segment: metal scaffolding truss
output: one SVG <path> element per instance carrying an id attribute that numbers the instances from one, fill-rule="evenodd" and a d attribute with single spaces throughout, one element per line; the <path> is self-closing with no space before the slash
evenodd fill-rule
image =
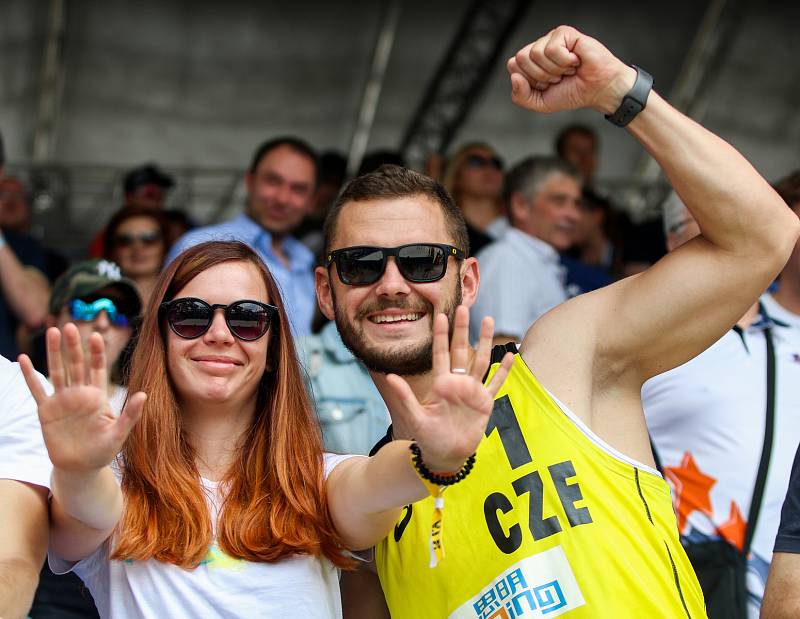
<path id="1" fill-rule="evenodd" d="M 409 163 L 421 163 L 429 153 L 444 153 L 459 127 L 463 122 L 484 86 L 508 38 L 532 2 L 528 0 L 475 0 L 470 6 L 459 28 L 411 121 L 402 141 L 400 148 Z"/>
<path id="2" fill-rule="evenodd" d="M 711 0 L 708 5 L 696 32 L 693 42 L 685 57 L 677 77 L 667 97 L 671 104 L 688 116 L 701 123 L 704 119 L 713 89 L 725 63 L 729 59 L 730 51 L 741 29 L 746 10 L 750 4 L 748 0 Z M 635 167 L 634 176 L 635 181 L 647 184 L 655 182 L 660 176 L 660 169 L 656 161 L 646 153 L 642 153 Z M 638 205 L 642 208 L 651 208 L 655 205 L 647 202 Z M 665 196 L 661 196 L 658 206 Z"/>

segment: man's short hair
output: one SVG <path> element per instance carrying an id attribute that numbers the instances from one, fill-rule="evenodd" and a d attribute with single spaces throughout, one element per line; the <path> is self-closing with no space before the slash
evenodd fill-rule
<path id="1" fill-rule="evenodd" d="M 549 156 L 532 156 L 524 159 L 513 166 L 506 174 L 503 193 L 503 200 L 509 205 L 512 194 L 519 193 L 527 197 L 534 195 L 538 190 L 541 184 L 553 173 L 560 173 L 573 178 L 582 185 L 582 177 L 573 165 L 563 160 Z"/>
<path id="2" fill-rule="evenodd" d="M 253 156 L 249 169 L 250 174 L 254 174 L 264 157 L 277 148 L 285 146 L 310 159 L 314 167 L 315 185 L 317 185 L 319 180 L 319 158 L 315 150 L 305 141 L 299 138 L 292 136 L 282 136 L 264 142 L 257 148 Z"/>
<path id="3" fill-rule="evenodd" d="M 776 191 L 789 207 L 795 209 L 800 203 L 800 170 L 796 170 L 775 183 L 774 188 Z"/>
<path id="4" fill-rule="evenodd" d="M 351 202 L 363 202 L 376 199 L 391 199 L 420 196 L 430 199 L 440 207 L 444 215 L 446 226 L 454 245 L 469 255 L 469 243 L 465 220 L 452 198 L 440 183 L 424 175 L 403 167 L 394 165 L 383 165 L 373 172 L 355 178 L 347 184 L 328 213 L 323 227 L 325 253 L 330 251 L 339 215 L 344 206 Z"/>
<path id="5" fill-rule="evenodd" d="M 581 134 L 593 139 L 595 144 L 599 141 L 595 130 L 587 125 L 579 124 L 570 124 L 560 130 L 556 137 L 555 144 L 555 150 L 559 158 L 563 158 L 567 140 L 572 134 Z"/>

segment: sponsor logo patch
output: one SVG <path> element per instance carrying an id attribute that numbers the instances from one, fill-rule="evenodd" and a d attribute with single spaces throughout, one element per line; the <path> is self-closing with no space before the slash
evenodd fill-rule
<path id="1" fill-rule="evenodd" d="M 559 546 L 531 557 L 526 558 L 513 565 L 501 574 L 490 584 L 452 613 L 448 619 L 520 619 L 550 617 L 556 617 L 584 605 L 585 601 L 562 548 Z"/>

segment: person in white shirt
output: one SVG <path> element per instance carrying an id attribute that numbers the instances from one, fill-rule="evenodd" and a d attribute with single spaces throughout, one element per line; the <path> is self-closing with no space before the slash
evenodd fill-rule
<path id="1" fill-rule="evenodd" d="M 643 406 L 656 454 L 671 485 L 682 541 L 699 575 L 711 616 L 714 610 L 714 590 L 705 579 L 702 555 L 710 542 L 724 542 L 741 552 L 744 548 L 756 478 L 762 456 L 766 424 L 768 337 L 773 338 L 775 371 L 773 440 L 761 505 L 755 517 L 748 557 L 746 586 L 749 617 L 758 616 L 794 454 L 800 438 L 800 332 L 797 323 L 789 324 L 768 293 L 748 309 L 735 326 L 704 352 L 683 365 L 647 380 L 642 389 Z M 700 234 L 700 227 L 674 192 L 664 203 L 664 223 L 670 252 Z"/>
<path id="2" fill-rule="evenodd" d="M 18 364 L 0 357 L 0 469 L 0 597 L 0 616 L 8 619 L 27 616 L 48 542 L 48 519 L 47 496 L 50 483 L 51 464 L 47 454 L 36 414 L 36 405 L 26 385 Z M 31 380 L 40 381 L 42 390 L 48 390 L 45 379 L 38 374 L 29 376 Z"/>
<path id="3" fill-rule="evenodd" d="M 18 364 L 0 356 L 0 431 L 0 520 L 3 524 L 0 534 L 0 617 L 11 618 L 26 616 L 37 584 L 40 567 L 44 559 L 48 537 L 47 495 L 49 487 L 51 465 L 47 455 L 35 410 L 35 403 L 26 387 Z M 0 180 L 4 177 L 5 152 L 0 132 Z"/>
<path id="4" fill-rule="evenodd" d="M 28 358 L 19 359 L 37 404 L 43 432 L 53 466 L 49 561 L 56 573 L 74 569 L 89 587 L 102 617 L 342 617 L 336 567 L 350 567 L 355 561 L 343 551 L 368 549 L 390 532 L 403 506 L 429 495 L 410 453 L 413 442 L 399 441 L 373 458 L 323 455 L 320 433 L 302 379 L 287 318 L 276 283 L 256 253 L 243 243 L 211 241 L 186 250 L 162 273 L 146 310 L 131 367 L 128 400 L 119 418 L 111 410 L 104 387 L 106 367 L 101 336 L 90 337 L 88 370 L 76 326 L 47 331 L 50 378 L 56 392 L 49 398 L 37 383 Z M 435 369 L 441 395 L 420 404 L 403 378 L 390 377 L 402 413 L 413 427 L 422 463 L 431 470 L 459 480 L 484 433 L 492 408 L 492 399 L 508 372 L 511 356 L 487 386 L 480 382 L 490 359 L 492 320 L 485 321 L 478 353 L 469 365 L 467 311 L 459 308 L 451 347 L 446 316 L 436 318 Z M 57 353 L 63 339 L 67 362 Z"/>
<path id="5" fill-rule="evenodd" d="M 517 164 L 507 173 L 504 190 L 511 226 L 502 236 L 477 254 L 481 270 L 481 287 L 471 311 L 473 341 L 478 339 L 477 325 L 484 316 L 492 316 L 495 321 L 495 342 L 502 343 L 512 340 L 520 343 L 531 324 L 544 313 L 566 300 L 565 272 L 560 263 L 559 252 L 568 249 L 575 241 L 578 223 L 582 215 L 581 179 L 571 164 L 552 157 L 530 157 Z"/>

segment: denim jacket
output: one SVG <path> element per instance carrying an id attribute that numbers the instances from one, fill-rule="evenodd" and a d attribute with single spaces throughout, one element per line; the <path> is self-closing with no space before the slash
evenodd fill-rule
<path id="1" fill-rule="evenodd" d="M 326 452 L 368 454 L 373 445 L 384 436 L 390 420 L 386 406 L 366 369 L 343 344 L 335 325 L 332 321 L 317 334 L 301 338 L 298 343 L 300 360 L 305 370 L 305 379 L 321 426 Z"/>

